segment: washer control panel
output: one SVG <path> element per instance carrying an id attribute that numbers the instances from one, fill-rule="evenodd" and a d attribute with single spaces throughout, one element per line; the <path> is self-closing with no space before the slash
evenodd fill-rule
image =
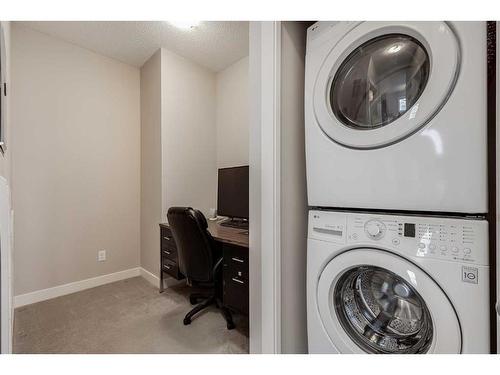
<path id="1" fill-rule="evenodd" d="M 489 261 L 488 252 L 488 225 L 485 220 L 412 216 L 381 215 L 365 213 L 353 213 L 329 211 L 310 211 L 309 222 L 309 237 L 321 240 L 352 245 L 375 245 L 382 248 L 387 248 L 409 256 L 426 257 L 459 262 L 487 265 Z"/>

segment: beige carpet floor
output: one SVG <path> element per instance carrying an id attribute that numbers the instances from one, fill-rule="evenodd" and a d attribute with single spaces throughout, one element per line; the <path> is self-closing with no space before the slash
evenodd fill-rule
<path id="1" fill-rule="evenodd" d="M 216 308 L 212 307 L 199 314 L 190 326 L 184 326 L 182 322 L 184 316 L 191 308 L 188 298 L 189 288 L 183 285 L 175 286 L 167 289 L 161 294 L 150 284 L 141 277 L 136 277 L 15 309 L 14 332 L 14 353 L 247 353 L 249 345 L 248 338 L 248 319 L 235 314 L 234 318 L 237 328 L 233 330 L 227 330 L 225 320 Z"/>

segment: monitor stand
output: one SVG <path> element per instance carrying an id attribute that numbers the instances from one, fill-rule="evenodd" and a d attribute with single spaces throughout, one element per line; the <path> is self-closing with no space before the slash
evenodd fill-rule
<path id="1" fill-rule="evenodd" d="M 248 220 L 244 219 L 236 218 L 231 218 L 231 219 L 221 222 L 220 225 L 223 226 L 240 229 L 244 229 L 248 230 L 249 226 L 249 224 Z"/>

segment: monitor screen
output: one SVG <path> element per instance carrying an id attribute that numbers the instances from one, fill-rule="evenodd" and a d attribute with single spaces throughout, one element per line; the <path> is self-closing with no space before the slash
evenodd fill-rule
<path id="1" fill-rule="evenodd" d="M 226 216 L 233 218 L 241 218 L 248 219 L 249 213 L 249 166 L 242 166 L 240 167 L 222 168 L 218 170 L 218 184 L 217 207 L 217 215 Z"/>

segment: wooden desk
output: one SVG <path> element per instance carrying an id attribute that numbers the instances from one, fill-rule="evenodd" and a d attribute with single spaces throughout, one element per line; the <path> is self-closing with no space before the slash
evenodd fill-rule
<path id="1" fill-rule="evenodd" d="M 249 298 L 248 277 L 249 273 L 248 269 L 249 261 L 248 253 L 249 249 L 249 239 L 248 230 L 234 228 L 221 226 L 217 221 L 208 221 L 208 229 L 215 241 L 222 251 L 223 261 L 223 304 L 232 310 L 248 315 Z M 161 239 L 160 293 L 163 291 L 163 279 L 165 273 L 179 280 L 184 278 L 179 268 L 177 248 L 168 224 L 160 223 Z"/>
<path id="2" fill-rule="evenodd" d="M 238 229 L 229 227 L 221 226 L 219 222 L 213 221 L 208 221 L 208 229 L 214 239 L 222 243 L 231 244 L 244 247 L 248 249 L 249 245 L 249 235 L 248 230 L 242 229 Z"/>

